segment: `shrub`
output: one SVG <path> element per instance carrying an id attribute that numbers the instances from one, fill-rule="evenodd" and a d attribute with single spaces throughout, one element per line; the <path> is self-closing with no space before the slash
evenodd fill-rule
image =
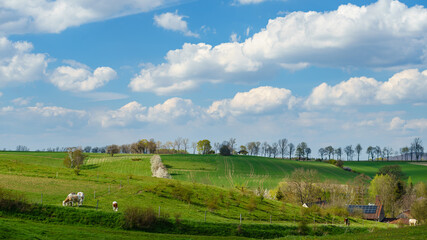
<path id="1" fill-rule="evenodd" d="M 218 209 L 219 205 L 218 204 L 218 197 L 214 196 L 212 196 L 207 199 L 206 204 L 207 208 L 211 211 L 213 211 L 217 209 Z"/>
<path id="2" fill-rule="evenodd" d="M 230 156 L 231 154 L 231 152 L 228 146 L 224 145 L 222 145 L 219 151 L 220 151 L 220 155 L 225 156 Z"/>
<path id="3" fill-rule="evenodd" d="M 157 221 L 157 217 L 155 211 L 150 207 L 148 208 L 130 207 L 125 210 L 124 215 L 124 228 L 129 229 L 148 229 L 153 228 Z"/>
<path id="4" fill-rule="evenodd" d="M 25 211 L 26 208 L 30 206 L 26 201 L 26 200 L 22 194 L 18 194 L 13 192 L 7 191 L 0 188 L 0 210 L 16 211 L 17 212 Z"/>
<path id="5" fill-rule="evenodd" d="M 301 221 L 300 223 L 299 221 L 298 228 L 298 234 L 301 235 L 308 235 L 310 230 L 310 228 L 308 226 L 306 221 Z"/>
<path id="6" fill-rule="evenodd" d="M 257 203 L 256 198 L 255 196 L 252 196 L 249 201 L 247 205 L 246 203 L 246 207 L 250 213 L 254 211 L 257 207 Z"/>
<path id="7" fill-rule="evenodd" d="M 419 220 L 420 222 L 427 223 L 427 199 L 422 199 L 420 200 L 419 200 L 414 203 L 413 204 L 411 208 L 411 213 L 415 219 Z"/>
<path id="8" fill-rule="evenodd" d="M 343 161 L 342 160 L 338 160 L 337 162 L 336 160 L 335 166 L 342 168 L 343 166 Z"/>

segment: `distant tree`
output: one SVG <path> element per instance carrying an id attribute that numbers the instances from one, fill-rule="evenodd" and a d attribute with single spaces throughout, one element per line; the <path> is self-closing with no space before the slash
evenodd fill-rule
<path id="1" fill-rule="evenodd" d="M 214 145 L 213 149 L 214 147 L 215 152 L 219 152 L 220 149 L 222 145 L 218 142 L 216 142 L 215 141 Z"/>
<path id="2" fill-rule="evenodd" d="M 197 146 L 197 152 L 198 150 L 199 154 L 203 154 L 204 155 L 209 154 L 209 151 L 210 153 L 212 146 L 211 148 L 210 141 L 206 139 L 205 139 L 203 140 L 198 141 Z"/>
<path id="3" fill-rule="evenodd" d="M 231 152 L 229 146 L 225 145 L 222 145 L 220 148 L 219 153 L 220 151 L 220 155 L 225 156 L 230 156 L 231 154 Z"/>
<path id="4" fill-rule="evenodd" d="M 341 147 L 339 147 L 335 149 L 335 153 L 337 157 L 337 160 L 341 160 L 342 152 L 342 151 Z"/>
<path id="5" fill-rule="evenodd" d="M 148 141 L 147 139 L 143 139 L 141 140 L 137 143 L 138 151 L 139 153 L 143 153 L 145 154 L 147 153 L 148 145 Z"/>
<path id="6" fill-rule="evenodd" d="M 412 153 L 413 151 L 415 154 L 416 161 L 422 160 L 420 159 L 422 158 L 424 151 L 424 149 L 422 145 L 422 140 L 421 142 L 420 138 L 415 138 L 411 144 L 411 148 L 413 149 Z M 411 159 L 412 161 L 412 156 Z"/>
<path id="7" fill-rule="evenodd" d="M 21 152 L 29 151 L 31 150 L 27 147 L 22 145 L 18 145 L 16 148 L 16 151 Z"/>
<path id="8" fill-rule="evenodd" d="M 404 147 L 400 149 L 400 153 L 403 161 L 403 157 L 407 162 L 408 158 L 409 149 L 408 147 Z"/>
<path id="9" fill-rule="evenodd" d="M 228 142 L 231 153 L 232 155 L 235 150 L 234 147 L 236 143 L 236 139 L 234 138 L 230 138 Z"/>
<path id="10" fill-rule="evenodd" d="M 81 165 L 85 164 L 84 163 L 84 159 L 88 156 L 84 154 L 81 148 L 73 147 L 72 148 L 68 148 L 68 154 L 66 155 L 63 164 L 68 168 L 75 168 L 79 169 Z"/>
<path id="11" fill-rule="evenodd" d="M 312 169 L 304 170 L 302 167 L 293 171 L 290 177 L 286 181 L 289 185 L 290 191 L 294 193 L 297 201 L 301 204 L 307 203 L 315 201 L 318 196 L 319 190 L 316 185 L 319 181 L 319 175 L 317 171 Z"/>
<path id="12" fill-rule="evenodd" d="M 278 149 L 278 143 L 274 142 L 271 146 L 271 151 L 270 149 L 272 156 L 273 154 L 273 158 L 276 158 L 276 154 L 277 155 L 279 150 Z"/>
<path id="13" fill-rule="evenodd" d="M 123 153 L 130 153 L 131 151 L 130 152 L 131 147 L 130 144 L 124 144 L 120 146 L 120 152 Z"/>
<path id="14" fill-rule="evenodd" d="M 382 155 L 382 152 L 381 147 L 377 146 L 376 146 L 374 151 L 376 155 L 378 161 L 381 157 Z"/>
<path id="15" fill-rule="evenodd" d="M 113 158 L 113 155 L 119 153 L 120 151 L 120 149 L 118 145 L 112 144 L 114 145 L 111 145 L 107 146 L 106 152 L 112 156 Z"/>
<path id="16" fill-rule="evenodd" d="M 296 150 L 296 155 L 297 155 L 299 160 L 301 160 L 302 157 L 304 157 L 306 148 L 307 148 L 307 144 L 304 142 L 302 142 L 298 144 Z"/>
<path id="17" fill-rule="evenodd" d="M 295 147 L 293 143 L 289 143 L 288 147 L 289 149 L 289 158 L 291 161 L 292 157 L 293 152 L 294 154 L 295 148 Z"/>
<path id="18" fill-rule="evenodd" d="M 91 146 L 86 146 L 84 149 L 85 154 L 86 153 L 90 153 L 91 151 Z"/>
<path id="19" fill-rule="evenodd" d="M 372 161 L 374 160 L 375 151 L 374 147 L 370 146 L 369 146 L 366 151 L 366 152 L 368 155 L 368 160 L 370 156 Z"/>
<path id="20" fill-rule="evenodd" d="M 285 138 L 278 140 L 279 151 L 281 155 L 282 159 L 284 159 L 284 155 L 287 154 L 288 142 L 289 141 Z"/>
<path id="21" fill-rule="evenodd" d="M 306 159 L 309 160 L 309 156 L 311 153 L 311 149 L 308 147 L 305 148 Z"/>
<path id="22" fill-rule="evenodd" d="M 267 155 L 269 151 L 270 146 L 267 142 L 263 142 L 261 146 L 261 153 L 263 156 L 267 156 Z"/>
<path id="23" fill-rule="evenodd" d="M 255 149 L 254 155 L 258 156 L 259 154 L 260 147 L 261 143 L 258 141 L 256 142 L 255 143 L 255 147 L 254 151 Z"/>
<path id="24" fill-rule="evenodd" d="M 326 155 L 326 150 L 324 148 L 320 148 L 318 151 L 321 158 L 323 160 L 325 153 Z"/>
<path id="25" fill-rule="evenodd" d="M 147 151 L 151 154 L 154 154 L 155 153 L 157 149 L 157 145 L 154 139 L 152 137 L 147 143 L 146 147 Z"/>
<path id="26" fill-rule="evenodd" d="M 254 142 L 251 142 L 247 143 L 247 149 L 250 155 L 254 155 L 255 153 L 256 143 Z"/>
<path id="27" fill-rule="evenodd" d="M 99 148 L 97 147 L 93 147 L 92 149 L 92 153 L 98 153 L 99 152 Z"/>
<path id="28" fill-rule="evenodd" d="M 328 146 L 325 148 L 327 155 L 328 153 L 328 159 L 331 160 L 331 155 L 335 154 L 334 153 L 334 148 L 332 146 Z"/>
<path id="29" fill-rule="evenodd" d="M 246 146 L 242 145 L 241 144 L 240 149 L 238 153 L 238 154 L 243 155 L 247 155 L 248 153 Z"/>
<path id="30" fill-rule="evenodd" d="M 100 153 L 106 153 L 106 147 L 100 147 L 99 150 Z"/>
<path id="31" fill-rule="evenodd" d="M 403 173 L 401 167 L 398 165 L 387 165 L 382 167 L 378 170 L 377 175 L 388 175 L 392 177 L 397 180 L 401 179 L 403 177 Z"/>
<path id="32" fill-rule="evenodd" d="M 344 151 L 347 156 L 347 161 L 351 160 L 352 159 L 352 155 L 354 152 L 352 148 L 352 145 L 349 145 L 345 147 Z"/>
<path id="33" fill-rule="evenodd" d="M 187 153 L 187 150 L 189 146 L 189 139 L 188 138 L 184 138 L 183 140 L 182 138 L 182 143 L 184 150 L 185 153 Z"/>
<path id="34" fill-rule="evenodd" d="M 197 149 L 197 143 L 196 142 L 192 142 L 193 155 L 194 153 L 195 155 L 195 153 Z"/>
<path id="35" fill-rule="evenodd" d="M 360 144 L 357 144 L 356 148 L 355 148 L 357 155 L 358 159 L 356 160 L 360 161 L 360 154 L 362 150 L 362 148 Z"/>
<path id="36" fill-rule="evenodd" d="M 181 148 L 182 142 L 182 137 L 177 137 L 179 138 L 175 139 L 174 144 L 175 149 L 179 152 Z"/>
<path id="37" fill-rule="evenodd" d="M 383 150 L 383 156 L 387 159 L 385 160 L 389 161 L 390 156 L 393 152 L 393 149 L 389 147 L 384 147 Z"/>

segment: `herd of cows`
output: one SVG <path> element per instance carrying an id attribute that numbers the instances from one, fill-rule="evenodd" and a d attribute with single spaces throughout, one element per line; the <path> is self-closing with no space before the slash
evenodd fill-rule
<path id="1" fill-rule="evenodd" d="M 84 198 L 84 194 L 83 192 L 79 192 L 77 193 L 69 193 L 65 200 L 62 203 L 63 206 L 73 206 L 75 202 L 76 204 L 77 202 L 77 206 L 82 206 L 83 204 Z M 118 211 L 118 203 L 115 201 L 112 202 L 113 211 Z"/>

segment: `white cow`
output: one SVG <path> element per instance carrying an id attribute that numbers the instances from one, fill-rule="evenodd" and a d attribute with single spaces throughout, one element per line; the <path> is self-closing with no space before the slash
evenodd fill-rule
<path id="1" fill-rule="evenodd" d="M 412 225 L 416 226 L 418 221 L 416 220 L 418 219 L 409 219 L 409 225 L 411 226 Z"/>
<path id="2" fill-rule="evenodd" d="M 114 211 L 118 211 L 118 203 L 115 201 L 114 200 L 112 204 L 113 210 Z"/>
<path id="3" fill-rule="evenodd" d="M 83 204 L 84 198 L 84 193 L 83 192 L 79 192 L 77 193 L 78 199 L 78 206 L 81 206 Z"/>

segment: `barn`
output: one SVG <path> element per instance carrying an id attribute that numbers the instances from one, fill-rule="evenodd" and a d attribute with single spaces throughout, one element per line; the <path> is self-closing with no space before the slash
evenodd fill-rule
<path id="1" fill-rule="evenodd" d="M 352 213 L 356 211 L 362 211 L 363 215 L 363 218 L 368 220 L 381 221 L 385 218 L 385 214 L 383 205 L 380 201 L 378 195 L 376 198 L 376 202 L 375 204 L 361 205 L 348 205 L 347 209 L 349 213 Z"/>

